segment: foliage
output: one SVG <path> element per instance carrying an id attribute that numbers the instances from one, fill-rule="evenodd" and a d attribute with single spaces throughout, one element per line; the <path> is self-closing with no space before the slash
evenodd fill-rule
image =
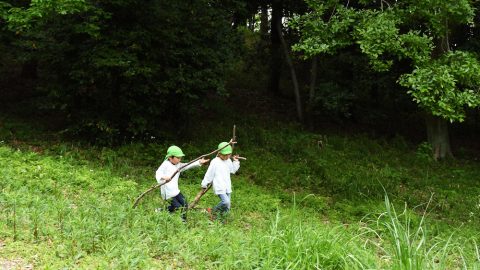
<path id="1" fill-rule="evenodd" d="M 477 89 L 480 81 L 480 63 L 476 60 L 475 56 L 469 53 L 459 51 L 445 54 L 440 58 L 417 68 L 410 74 L 403 75 L 400 79 L 400 84 L 410 88 L 409 92 L 413 97 L 413 99 L 423 107 L 431 110 L 433 115 L 442 116 L 447 118 L 451 121 L 463 121 L 466 114 L 464 107 L 473 108 L 480 106 L 480 96 Z"/>
<path id="2" fill-rule="evenodd" d="M 309 33 L 301 36 L 301 41 L 293 46 L 293 51 L 300 51 L 305 53 L 305 57 L 309 57 L 323 53 L 334 54 L 337 50 L 345 47 L 351 44 L 352 40 L 349 33 L 352 29 L 353 25 L 356 20 L 356 14 L 352 10 L 340 5 L 335 5 L 335 1 L 326 1 L 326 3 L 321 3 L 317 1 L 306 1 L 315 11 L 304 15 L 295 17 L 290 24 L 293 29 L 300 30 L 301 33 Z"/>
<path id="3" fill-rule="evenodd" d="M 356 99 L 353 93 L 347 89 L 341 87 L 337 84 L 331 83 L 320 83 L 315 91 L 314 102 L 315 106 L 311 109 L 313 114 L 323 114 L 328 113 L 334 116 L 342 116 L 347 118 L 351 116 L 351 112 L 350 109 L 353 105 L 353 101 Z"/>
<path id="4" fill-rule="evenodd" d="M 260 128 L 253 124 L 237 126 L 239 145 L 234 149 L 249 160 L 243 161 L 238 175 L 233 176 L 232 210 L 227 224 L 210 223 L 206 214 L 199 211 L 189 211 L 187 224 L 182 224 L 180 216 L 153 212 L 155 208 L 167 204 L 156 194 L 148 195 L 137 209 L 130 208 L 136 196 L 155 182 L 153 175 L 169 143 L 130 144 L 115 148 L 93 147 L 30 137 L 36 132 L 3 117 L 2 122 L 0 151 L 0 232 L 2 259 L 22 258 L 36 267 L 66 268 L 124 268 L 275 269 L 297 268 L 348 269 L 388 269 L 399 266 L 407 256 L 398 257 L 394 246 L 398 243 L 390 228 L 403 233 L 401 245 L 411 243 L 412 253 L 423 237 L 422 248 L 415 257 L 434 266 L 439 259 L 444 268 L 475 267 L 480 263 L 475 254 L 476 244 L 468 239 L 478 233 L 480 189 L 478 185 L 478 164 L 459 160 L 442 167 L 430 160 L 420 159 L 406 144 L 374 141 L 365 137 L 352 138 L 333 136 L 321 136 L 298 130 L 295 126 L 280 125 L 276 128 Z M 222 122 L 211 126 L 202 125 L 203 131 L 190 143 L 180 145 L 190 159 L 216 146 L 219 137 L 226 133 Z M 183 172 L 180 184 L 182 192 L 190 199 L 197 191 L 205 169 Z M 384 202 L 384 189 L 398 202 L 407 201 L 409 205 L 420 205 L 402 214 L 393 213 L 393 202 Z M 208 207 L 217 203 L 217 198 L 209 192 L 201 201 L 200 207 Z M 430 232 L 412 240 L 411 228 L 421 228 L 425 232 L 428 223 Z M 431 192 L 435 192 L 429 209 L 423 206 L 431 197 Z M 462 230 L 452 235 L 451 230 L 461 224 Z M 371 223 L 364 215 L 376 217 Z M 389 215 L 378 215 L 387 209 Z"/>
<path id="5" fill-rule="evenodd" d="M 192 3 L 164 1 L 145 2 L 129 0 L 108 2 L 76 0 L 72 1 L 33 1 L 28 7 L 16 6 L 8 10 L 6 21 L 10 30 L 16 33 L 17 39 L 11 45 L 18 54 L 18 58 L 37 63 L 39 80 L 38 85 L 41 99 L 36 100 L 40 109 L 63 113 L 71 126 L 67 131 L 106 140 L 128 136 L 162 136 L 160 130 L 180 121 L 186 122 L 181 127 L 187 126 L 188 116 L 199 112 L 191 105 L 201 103 L 207 94 L 223 94 L 225 76 L 237 47 L 237 34 L 230 24 L 230 9 L 235 3 L 204 0 Z"/>
<path id="6" fill-rule="evenodd" d="M 468 1 L 446 1 L 426 0 L 389 3 L 380 0 L 382 6 L 373 6 L 368 2 L 350 6 L 338 2 L 332 1 L 328 7 L 318 1 L 309 1 L 311 12 L 296 19 L 294 26 L 301 32 L 301 41 L 293 48 L 309 57 L 323 53 L 335 53 L 337 48 L 345 47 L 355 43 L 370 60 L 371 66 L 378 71 L 391 71 L 394 61 L 407 60 L 411 63 L 412 73 L 404 73 L 399 80 L 401 85 L 409 88 L 408 92 L 420 106 L 435 115 L 452 121 L 462 121 L 465 117 L 465 107 L 478 107 L 479 93 L 474 89 L 478 88 L 480 81 L 476 76 L 480 65 L 475 55 L 460 51 L 449 52 L 448 39 L 451 31 L 455 26 L 472 23 L 474 14 L 472 4 Z"/>
<path id="7" fill-rule="evenodd" d="M 439 269 L 466 268 L 467 264 L 462 254 L 458 255 L 462 257 L 463 261 L 450 261 L 448 258 L 448 253 L 458 251 L 463 252 L 463 245 L 462 241 L 456 241 L 453 236 L 456 232 L 451 233 L 449 237 L 445 239 L 434 237 L 426 223 L 426 216 L 430 201 L 426 205 L 423 215 L 418 217 L 405 205 L 402 213 L 397 213 L 393 204 L 387 196 L 385 196 L 385 207 L 386 211 L 380 214 L 376 220 L 368 221 L 376 224 L 373 228 L 369 227 L 361 228 L 367 234 L 371 234 L 380 240 L 369 243 L 379 248 L 379 253 L 385 254 L 386 259 L 392 262 L 390 269 Z M 468 240 L 470 246 L 477 248 L 475 241 Z M 477 266 L 474 259 L 472 266 Z"/>

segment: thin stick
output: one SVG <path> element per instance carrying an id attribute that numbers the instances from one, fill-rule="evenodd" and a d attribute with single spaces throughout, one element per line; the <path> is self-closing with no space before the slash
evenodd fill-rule
<path id="1" fill-rule="evenodd" d="M 202 158 L 209 156 L 218 152 L 223 149 L 229 145 L 233 146 L 236 142 L 234 140 L 230 140 L 229 144 L 228 144 L 221 148 L 213 151 L 207 154 L 205 154 L 193 160 L 182 166 L 175 171 L 170 178 L 170 180 L 166 180 L 165 182 L 157 184 L 151 187 L 140 195 L 135 201 L 132 208 L 136 208 L 139 202 L 145 195 L 159 187 L 171 181 L 172 178 L 184 168 L 192 163 L 197 161 Z"/>
<path id="2" fill-rule="evenodd" d="M 235 141 L 236 141 L 236 125 L 233 126 L 232 136 L 232 140 Z M 232 147 L 232 151 L 233 153 L 234 146 L 233 144 Z"/>
<path id="3" fill-rule="evenodd" d="M 208 190 L 212 187 L 212 183 L 211 183 L 207 185 L 207 187 L 198 192 L 194 199 L 191 203 L 188 204 L 188 210 L 195 208 L 198 203 L 200 199 L 204 194 L 208 192 Z"/>

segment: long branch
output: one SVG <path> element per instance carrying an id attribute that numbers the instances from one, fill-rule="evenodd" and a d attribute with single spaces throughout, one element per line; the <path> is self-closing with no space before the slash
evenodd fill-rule
<path id="1" fill-rule="evenodd" d="M 206 188 L 201 188 L 203 189 L 199 191 L 192 202 L 188 204 L 188 210 L 195 208 L 199 201 L 202 196 L 212 187 L 212 183 L 209 183 Z"/>
<path id="2" fill-rule="evenodd" d="M 140 195 L 135 201 L 132 208 L 136 208 L 139 202 L 145 195 L 159 187 L 167 183 L 178 173 L 184 168 L 192 163 L 197 161 L 202 158 L 209 156 L 218 152 L 230 145 L 232 145 L 236 143 L 232 138 L 228 144 L 223 147 L 198 157 L 184 165 L 177 169 L 172 175 L 169 180 L 166 180 L 165 182 L 157 184 L 151 187 Z"/>

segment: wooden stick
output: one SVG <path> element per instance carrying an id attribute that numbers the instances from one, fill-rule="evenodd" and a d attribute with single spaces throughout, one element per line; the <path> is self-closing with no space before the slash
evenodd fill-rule
<path id="1" fill-rule="evenodd" d="M 166 180 L 165 182 L 158 184 L 156 184 L 151 187 L 140 195 L 135 201 L 132 208 L 136 208 L 139 202 L 145 195 L 159 187 L 171 181 L 172 178 L 184 168 L 192 163 L 197 161 L 202 158 L 209 156 L 216 153 L 220 151 L 229 145 L 233 146 L 236 142 L 232 139 L 228 144 L 221 148 L 213 151 L 207 154 L 205 154 L 197 158 L 182 166 L 175 171 L 170 178 L 170 180 Z"/>
<path id="2" fill-rule="evenodd" d="M 211 183 L 207 185 L 207 188 L 202 188 L 202 190 L 198 192 L 194 199 L 191 203 L 188 204 L 188 206 L 187 210 L 189 210 L 195 208 L 198 203 L 200 199 L 204 194 L 208 192 L 208 190 L 212 187 L 212 183 Z"/>
<path id="3" fill-rule="evenodd" d="M 235 141 L 236 141 L 236 125 L 233 126 L 232 136 L 232 140 Z M 234 146 L 234 145 L 232 145 L 232 152 L 233 154 Z"/>

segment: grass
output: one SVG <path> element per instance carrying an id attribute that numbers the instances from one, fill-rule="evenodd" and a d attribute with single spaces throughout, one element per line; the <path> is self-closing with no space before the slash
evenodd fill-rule
<path id="1" fill-rule="evenodd" d="M 170 142 L 133 143 L 111 148 L 64 142 L 42 133 L 37 134 L 29 127 L 4 117 L 2 121 L 0 152 L 0 261 L 20 262 L 42 269 L 344 269 L 480 269 L 480 258 L 478 245 L 480 209 L 480 168 L 478 163 L 466 160 L 453 160 L 440 163 L 433 162 L 425 154 L 424 146 L 417 149 L 399 138 L 391 141 L 373 140 L 365 136 L 346 137 L 312 134 L 284 124 L 272 125 L 268 128 L 256 127 L 248 122 L 237 122 L 239 144 L 235 150 L 248 158 L 233 179 L 232 209 L 226 225 L 209 221 L 207 215 L 200 210 L 189 211 L 187 224 L 183 224 L 178 214 L 155 213 L 154 209 L 165 204 L 156 192 L 146 196 L 137 209 L 132 209 L 133 199 L 154 183 L 154 174 Z M 210 151 L 221 141 L 231 136 L 221 124 L 204 128 L 209 134 L 196 129 L 197 139 L 180 144 L 189 159 Z M 182 173 L 180 186 L 183 193 L 191 200 L 199 189 L 204 168 Z M 200 209 L 217 204 L 217 198 L 209 192 L 201 201 Z M 399 205 L 404 210 L 397 214 Z"/>

